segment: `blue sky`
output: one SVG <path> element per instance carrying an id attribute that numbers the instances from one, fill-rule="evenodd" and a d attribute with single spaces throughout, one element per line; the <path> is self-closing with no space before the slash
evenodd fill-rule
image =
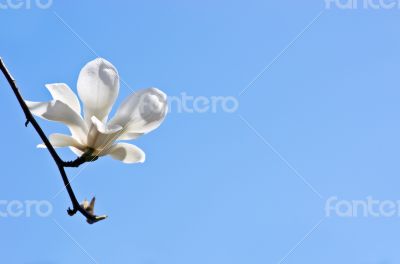
<path id="1" fill-rule="evenodd" d="M 296 1 L 292 0 L 270 1 L 53 1 L 49 8 L 43 9 L 33 0 L 16 9 L 9 5 L 19 1 L 0 1 L 10 8 L 0 10 L 0 23 L 4 26 L 0 44 L 0 54 L 15 77 L 25 98 L 40 101 L 51 99 L 43 84 L 63 81 L 74 88 L 82 65 L 98 56 L 105 57 L 117 67 L 123 80 L 117 104 L 135 89 L 156 86 L 177 99 L 184 93 L 195 98 L 219 96 L 233 98 L 240 104 L 237 111 L 178 112 L 174 107 L 160 128 L 134 142 L 147 153 L 145 164 L 127 166 L 106 157 L 68 172 L 79 200 L 97 196 L 96 212 L 109 214 L 109 219 L 89 226 L 80 215 L 70 217 L 65 213 L 70 202 L 54 163 L 47 152 L 34 147 L 41 142 L 32 127 L 24 128 L 24 116 L 4 78 L 0 78 L 0 111 L 3 117 L 0 135 L 2 139 L 0 201 L 49 201 L 53 212 L 47 217 L 0 217 L 2 262 L 37 264 L 66 263 L 208 264 L 277 263 L 339 263 L 384 264 L 399 263 L 400 217 L 341 217 L 337 212 L 327 216 L 325 209 L 330 196 L 346 201 L 374 199 L 393 201 L 400 200 L 400 170 L 398 163 L 400 152 L 400 88 L 399 70 L 400 48 L 399 8 L 341 8 L 333 2 L 328 9 L 323 0 Z M 41 121 L 46 133 L 66 131 L 61 125 Z M 68 150 L 60 150 L 60 155 L 67 160 L 75 158 Z M 0 211 L 7 210 L 2 203 Z"/>

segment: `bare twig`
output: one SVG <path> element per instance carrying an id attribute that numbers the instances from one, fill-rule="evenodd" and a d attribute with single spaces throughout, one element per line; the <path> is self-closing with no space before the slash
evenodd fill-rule
<path id="1" fill-rule="evenodd" d="M 86 153 L 80 157 L 73 161 L 67 162 L 63 161 L 55 150 L 54 148 L 40 126 L 35 119 L 29 109 L 20 93 L 15 80 L 12 76 L 0 57 L 0 69 L 7 80 L 17 99 L 25 115 L 26 119 L 25 126 L 27 126 L 30 122 L 34 128 L 41 139 L 47 148 L 50 154 L 55 162 L 57 166 L 63 181 L 65 187 L 68 193 L 72 203 L 72 209 L 68 208 L 67 212 L 71 216 L 75 214 L 79 211 L 82 215 L 86 217 L 88 223 L 93 223 L 102 220 L 106 218 L 103 216 L 98 216 L 91 214 L 84 209 L 79 203 L 75 195 L 65 171 L 65 167 L 77 167 L 85 162 L 94 161 L 98 157 L 92 157 L 90 153 Z"/>

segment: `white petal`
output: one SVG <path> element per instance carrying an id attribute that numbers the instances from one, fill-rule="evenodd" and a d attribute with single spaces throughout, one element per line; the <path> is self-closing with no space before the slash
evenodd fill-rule
<path id="1" fill-rule="evenodd" d="M 83 155 L 84 153 L 85 152 L 75 147 L 71 147 L 73 146 L 69 147 L 71 151 L 79 157 Z M 40 144 L 36 147 L 41 148 L 45 148 L 47 147 L 43 144 Z M 56 148 L 55 146 L 52 147 Z"/>
<path id="2" fill-rule="evenodd" d="M 121 136 L 118 137 L 118 140 L 133 140 L 138 138 L 144 134 L 145 133 L 137 133 L 131 132 L 127 132 L 125 133 L 121 133 Z"/>
<path id="3" fill-rule="evenodd" d="M 93 125 L 94 125 L 99 133 L 106 134 L 111 134 L 119 131 L 123 128 L 121 126 L 117 125 L 106 125 L 95 117 L 96 116 L 92 116 L 91 120 Z"/>
<path id="4" fill-rule="evenodd" d="M 69 147 L 71 151 L 77 155 L 79 157 L 83 155 L 84 153 L 85 152 L 74 147 Z"/>
<path id="5" fill-rule="evenodd" d="M 81 150 L 84 150 L 85 147 L 74 138 L 70 136 L 62 134 L 52 134 L 49 136 L 49 140 L 51 144 L 54 148 L 65 147 L 74 147 Z M 47 147 L 43 144 L 38 145 L 39 148 L 45 148 Z"/>
<path id="6" fill-rule="evenodd" d="M 79 101 L 75 93 L 69 88 L 67 84 L 61 83 L 56 83 L 52 84 L 47 84 L 45 85 L 51 94 L 54 100 L 58 100 L 66 104 L 78 114 L 80 115 L 81 111 L 81 109 Z"/>
<path id="7" fill-rule="evenodd" d="M 89 131 L 87 141 L 87 145 L 95 150 L 95 155 L 99 155 L 111 147 L 114 141 L 118 138 L 121 133 L 122 127 L 118 125 L 112 125 L 114 126 L 106 125 L 99 120 L 94 116 L 91 119 L 92 123 L 91 127 Z"/>
<path id="8" fill-rule="evenodd" d="M 59 134 L 51 134 L 49 138 L 50 143 L 51 143 L 54 148 L 63 147 L 69 147 L 72 152 L 73 152 L 79 157 L 83 155 L 86 148 L 87 147 L 81 144 L 75 139 L 74 138 L 67 135 Z M 43 143 L 36 146 L 39 148 L 46 148 L 46 147 Z"/>
<path id="9" fill-rule="evenodd" d="M 85 143 L 88 130 L 86 125 L 81 116 L 79 115 L 67 105 L 63 102 L 56 100 L 58 101 L 42 102 L 35 102 L 25 101 L 30 110 L 32 114 L 47 120 L 61 122 L 68 126 L 74 138 L 78 139 L 81 143 Z"/>
<path id="10" fill-rule="evenodd" d="M 122 161 L 124 163 L 143 163 L 145 160 L 145 153 L 139 148 L 137 146 L 125 143 L 117 143 L 112 146 L 107 152 L 103 153 L 105 155 L 109 155 L 114 159 Z"/>
<path id="11" fill-rule="evenodd" d="M 130 137 L 125 135 L 143 134 L 147 133 L 157 128 L 163 121 L 166 115 L 168 106 L 167 101 L 167 96 L 161 91 L 155 88 L 146 89 L 140 90 L 126 98 L 117 111 L 114 117 L 110 122 L 111 125 L 119 125 L 124 127 L 124 133 L 120 139 L 125 139 Z"/>
<path id="12" fill-rule="evenodd" d="M 119 89 L 119 77 L 116 68 L 109 62 L 102 58 L 98 58 L 86 64 L 82 69 L 79 75 L 77 86 L 79 96 L 83 103 L 84 107 L 84 112 L 85 120 L 89 125 L 91 122 L 91 117 L 95 116 L 102 121 L 106 121 L 113 105 L 118 95 Z"/>

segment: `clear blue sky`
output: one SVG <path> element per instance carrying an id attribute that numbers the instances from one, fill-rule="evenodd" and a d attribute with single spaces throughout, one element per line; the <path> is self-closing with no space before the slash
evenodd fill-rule
<path id="1" fill-rule="evenodd" d="M 64 1 L 54 0 L 51 8 L 43 10 L 32 4 L 31 8 L 0 10 L 1 35 L 0 53 L 15 77 L 25 98 L 42 102 L 50 98 L 43 84 L 66 81 L 74 90 L 80 68 L 98 54 L 114 64 L 129 87 L 122 85 L 118 102 L 135 89 L 156 86 L 171 96 L 178 96 L 183 92 L 192 96 L 235 96 L 240 104 L 237 112 L 178 113 L 173 108 L 161 128 L 134 142 L 147 153 L 146 163 L 139 165 L 125 165 L 108 158 L 103 158 L 83 168 L 67 170 L 79 200 L 97 195 L 97 213 L 108 213 L 109 219 L 89 226 L 80 215 L 69 217 L 65 212 L 70 203 L 67 193 L 62 191 L 62 181 L 48 152 L 35 147 L 40 141 L 32 127 L 24 128 L 24 116 L 4 78 L 0 78 L 0 111 L 2 115 L 2 137 L 0 200 L 46 200 L 52 203 L 54 212 L 48 217 L 0 217 L 1 262 L 34 264 L 77 263 L 195 264 L 336 263 L 384 264 L 400 263 L 400 217 L 360 218 L 325 217 L 325 201 L 332 196 L 350 200 L 364 199 L 369 196 L 382 200 L 400 200 L 400 78 L 400 10 L 345 9 L 326 9 L 324 0 L 236 1 Z M 40 122 L 47 133 L 66 131 L 61 125 Z M 268 69 L 240 96 L 241 91 L 268 65 Z M 74 158 L 68 149 L 59 152 L 66 159 Z M 305 30 L 321 11 L 325 11 Z"/>

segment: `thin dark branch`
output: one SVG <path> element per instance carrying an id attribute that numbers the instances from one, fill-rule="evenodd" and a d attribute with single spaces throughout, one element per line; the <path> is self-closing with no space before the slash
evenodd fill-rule
<path id="1" fill-rule="evenodd" d="M 96 156 L 92 156 L 93 152 L 93 150 L 89 149 L 88 151 L 83 154 L 83 155 L 72 161 L 64 162 L 63 161 L 63 166 L 66 167 L 78 167 L 83 164 L 83 163 L 96 161 L 99 158 Z"/>
<path id="2" fill-rule="evenodd" d="M 65 167 L 77 167 L 85 162 L 92 161 L 98 157 L 93 157 L 90 161 L 88 157 L 92 157 L 86 153 L 74 161 L 68 162 L 63 161 L 57 153 L 42 129 L 33 116 L 20 93 L 15 80 L 12 76 L 0 57 L 0 69 L 4 75 L 7 80 L 17 99 L 25 115 L 26 119 L 25 127 L 30 123 L 31 123 L 34 128 L 41 139 L 47 148 L 50 154 L 54 160 L 58 168 L 63 181 L 65 187 L 68 193 L 71 200 L 73 209 L 68 209 L 68 214 L 72 216 L 79 211 L 82 215 L 86 217 L 88 223 L 94 223 L 100 220 L 104 219 L 104 217 L 98 217 L 94 215 L 90 214 L 84 209 L 80 205 L 75 195 L 65 171 Z"/>

